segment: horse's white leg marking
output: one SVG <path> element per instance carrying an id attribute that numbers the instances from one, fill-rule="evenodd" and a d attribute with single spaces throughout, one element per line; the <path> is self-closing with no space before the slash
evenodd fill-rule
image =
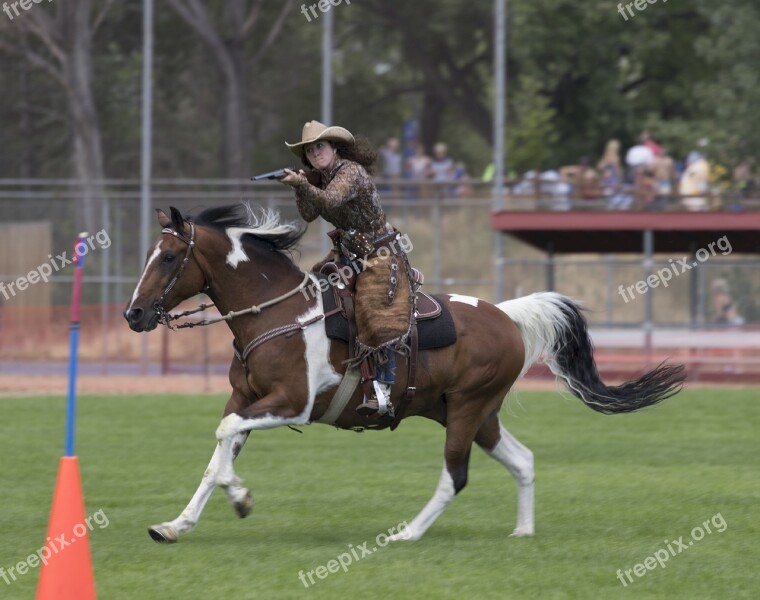
<path id="1" fill-rule="evenodd" d="M 420 539 L 427 529 L 429 528 L 455 496 L 454 482 L 444 462 L 444 466 L 435 493 L 431 499 L 423 509 L 405 529 L 389 537 L 389 541 L 396 541 L 407 540 L 411 541 Z"/>
<path id="2" fill-rule="evenodd" d="M 153 252 L 149 258 L 147 262 L 143 272 L 134 291 L 131 299 L 130 304 L 127 310 L 131 310 L 132 306 L 139 295 L 139 291 L 142 283 L 153 261 L 157 258 L 160 253 L 160 247 L 163 240 L 159 240 L 156 244 Z"/>
<path id="3" fill-rule="evenodd" d="M 205 506 L 216 486 L 216 481 L 221 453 L 218 443 L 197 490 L 186 507 L 178 517 L 171 521 L 162 523 L 151 528 L 159 533 L 167 541 L 172 542 L 176 541 L 178 536 L 189 532 L 195 527 Z M 242 446 L 246 440 L 246 434 L 240 434 L 233 439 L 233 444 L 238 443 Z"/>
<path id="4" fill-rule="evenodd" d="M 518 488 L 518 501 L 516 526 L 511 536 L 532 536 L 534 532 L 534 462 L 533 453 L 513 436 L 500 424 L 500 439 L 492 450 L 486 451 L 488 455 L 500 462 L 506 467 L 516 480 Z"/>

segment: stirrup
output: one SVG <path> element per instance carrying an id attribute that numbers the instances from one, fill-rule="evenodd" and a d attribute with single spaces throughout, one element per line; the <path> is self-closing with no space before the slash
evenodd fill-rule
<path id="1" fill-rule="evenodd" d="M 392 417 L 394 416 L 393 406 L 390 402 L 390 394 L 391 386 L 388 384 L 383 384 L 373 379 L 373 386 L 374 392 L 369 398 L 365 398 L 364 402 L 357 406 L 356 412 L 363 416 L 368 416 L 377 413 L 381 415 L 387 414 Z"/>
<path id="2" fill-rule="evenodd" d="M 363 402 L 357 406 L 356 411 L 359 415 L 365 416 L 369 416 L 374 414 L 378 412 L 379 408 L 379 404 L 374 394 L 369 398 L 365 398 Z"/>

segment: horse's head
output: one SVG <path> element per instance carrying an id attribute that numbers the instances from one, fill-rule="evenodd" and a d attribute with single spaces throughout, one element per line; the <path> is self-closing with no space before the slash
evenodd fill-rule
<path id="1" fill-rule="evenodd" d="M 124 313 L 131 329 L 138 332 L 154 330 L 164 314 L 184 300 L 202 291 L 205 287 L 205 277 L 194 255 L 197 230 L 193 223 L 184 219 L 178 209 L 171 207 L 171 218 L 162 211 L 157 209 L 158 222 L 162 229 L 160 236 L 149 252 L 144 270 L 131 299 Z"/>

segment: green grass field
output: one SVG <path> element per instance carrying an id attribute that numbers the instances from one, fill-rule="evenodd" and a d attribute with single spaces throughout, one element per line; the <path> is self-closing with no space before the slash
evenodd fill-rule
<path id="1" fill-rule="evenodd" d="M 414 516 L 428 500 L 438 479 L 442 460 L 443 428 L 420 419 L 407 420 L 396 432 L 341 432 L 325 426 L 306 426 L 303 436 L 287 429 L 253 432 L 235 468 L 254 493 L 255 509 L 245 521 L 235 517 L 222 491 L 216 490 L 196 530 L 171 547 L 153 543 L 145 526 L 175 517 L 193 494 L 213 449 L 215 428 L 225 399 L 217 396 L 81 397 L 77 444 L 88 515 L 103 509 L 110 524 L 89 534 L 100 599 L 313 598 L 757 598 L 760 591 L 758 570 L 760 522 L 760 391 L 749 390 L 691 390 L 645 413 L 610 417 L 594 413 L 576 400 L 553 393 L 518 393 L 502 411 L 506 426 L 536 454 L 536 537 L 508 538 L 515 522 L 515 484 L 503 467 L 478 450 L 473 452 L 468 485 L 420 542 L 391 544 L 306 588 L 297 577 L 366 542 L 373 548 L 377 535 Z M 63 450 L 64 398 L 1 398 L 0 403 L 2 482 L 0 521 L 0 566 L 7 569 L 38 549 L 44 541 L 58 459 Z M 723 532 L 716 531 L 624 588 L 615 573 L 641 563 L 671 540 L 690 537 L 692 529 L 719 512 L 728 527 Z M 9 586 L 0 578 L 0 598 L 33 598 L 39 572 L 36 568 Z"/>

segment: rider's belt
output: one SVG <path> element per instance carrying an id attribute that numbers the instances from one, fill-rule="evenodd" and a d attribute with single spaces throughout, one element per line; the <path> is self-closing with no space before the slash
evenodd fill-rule
<path id="1" fill-rule="evenodd" d="M 394 229 L 393 231 L 384 234 L 376 238 L 373 243 L 374 245 L 374 250 L 376 251 L 384 247 L 390 250 L 394 254 L 403 254 L 403 252 L 396 241 L 398 235 L 398 231 Z"/>

